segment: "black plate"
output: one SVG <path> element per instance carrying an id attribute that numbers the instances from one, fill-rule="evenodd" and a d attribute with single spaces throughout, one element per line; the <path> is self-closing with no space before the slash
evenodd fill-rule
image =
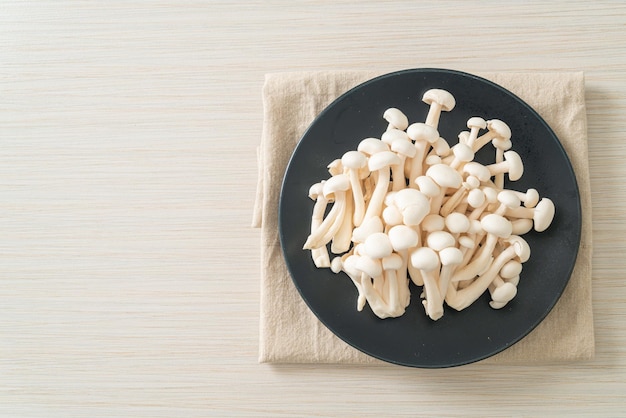
<path id="1" fill-rule="evenodd" d="M 412 69 L 380 76 L 355 87 L 337 99 L 320 114 L 308 129 L 294 151 L 284 177 L 279 208 L 279 232 L 285 260 L 294 282 L 302 297 L 321 322 L 340 338 L 362 352 L 388 362 L 414 367 L 433 368 L 457 366 L 481 360 L 504 350 L 524 337 L 543 320 L 558 300 L 569 279 L 576 260 L 581 230 L 581 212 L 578 188 L 571 164 L 557 137 L 541 117 L 529 106 L 507 90 L 485 79 L 457 71 L 434 69 Z M 441 135 L 454 145 L 459 131 L 466 130 L 466 121 L 473 116 L 504 120 L 511 127 L 513 149 L 521 155 L 526 171 L 518 182 L 506 182 L 508 188 L 525 191 L 529 186 L 538 189 L 540 195 L 551 198 L 556 206 L 556 216 L 548 231 L 523 235 L 531 247 L 532 257 L 524 265 L 516 298 L 502 310 L 493 310 L 488 304 L 488 292 L 467 309 L 458 312 L 446 306 L 443 318 L 434 322 L 426 316 L 419 298 L 420 290 L 412 285 L 411 303 L 403 317 L 382 320 L 375 316 L 367 305 L 361 313 L 356 310 L 357 291 L 347 276 L 334 274 L 328 269 L 316 269 L 309 253 L 301 248 L 309 233 L 313 203 L 307 196 L 309 186 L 329 177 L 327 164 L 357 146 L 364 137 L 380 137 L 387 125 L 381 115 L 388 107 L 397 107 L 407 114 L 411 123 L 424 121 L 429 107 L 421 101 L 422 94 L 431 87 L 451 91 L 457 103 L 453 111 L 442 114 L 439 129 Z M 493 162 L 493 147 L 487 145 L 476 155 L 476 160 L 486 163 Z"/>

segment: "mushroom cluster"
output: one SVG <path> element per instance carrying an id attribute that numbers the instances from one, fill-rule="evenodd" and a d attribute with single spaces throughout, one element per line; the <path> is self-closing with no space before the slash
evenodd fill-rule
<path id="1" fill-rule="evenodd" d="M 458 143 L 452 146 L 437 132 L 441 113 L 455 108 L 455 98 L 446 90 L 432 89 L 425 92 L 422 100 L 430 106 L 425 122 L 409 123 L 407 116 L 397 108 L 387 109 L 382 116 L 389 124 L 380 138 L 365 138 L 353 149 L 328 165 L 330 177 L 315 184 L 309 189 L 309 197 L 315 201 L 311 222 L 311 232 L 302 248 L 311 251 L 314 264 L 319 268 L 330 268 L 334 273 L 344 272 L 352 281 L 358 292 L 357 308 L 360 312 L 367 303 L 378 318 L 401 317 L 410 302 L 410 281 L 422 289 L 420 297 L 426 313 L 433 321 L 444 315 L 444 304 L 456 310 L 463 310 L 488 291 L 491 296 L 490 307 L 500 309 L 516 296 L 522 265 L 530 256 L 529 244 L 520 236 L 533 229 L 539 233 L 551 225 L 555 210 L 553 202 L 532 188 L 522 192 L 504 188 L 505 173 L 510 181 L 517 181 L 523 174 L 523 164 L 519 154 L 512 150 L 511 131 L 506 122 L 472 117 L 467 122 L 467 131 L 459 132 Z M 474 161 L 475 153 L 490 142 L 494 148 L 494 163 L 486 165 Z"/>

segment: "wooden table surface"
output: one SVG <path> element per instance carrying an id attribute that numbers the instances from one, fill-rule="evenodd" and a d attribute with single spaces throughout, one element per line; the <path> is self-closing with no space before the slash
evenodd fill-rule
<path id="1" fill-rule="evenodd" d="M 625 208 L 626 4 L 620 1 L 491 2 L 257 1 L 4 1 L 0 8 L 0 417 L 66 417 L 343 416 L 626 416 L 626 212 Z M 390 71 L 426 66 L 470 71 L 585 71 L 594 237 L 593 295 L 597 352 L 594 361 L 538 366 L 471 366 L 442 370 L 419 370 L 394 366 L 258 365 L 260 231 L 250 228 L 256 181 L 255 151 L 262 129 L 261 89 L 265 72 L 338 69 Z"/>

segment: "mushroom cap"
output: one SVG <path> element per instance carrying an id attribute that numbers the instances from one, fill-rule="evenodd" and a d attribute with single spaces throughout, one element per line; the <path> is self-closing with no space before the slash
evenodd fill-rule
<path id="1" fill-rule="evenodd" d="M 452 147 L 452 151 L 457 159 L 463 162 L 468 162 L 474 160 L 474 153 L 473 149 L 464 143 L 461 142 Z"/>
<path id="2" fill-rule="evenodd" d="M 352 237 L 352 241 L 356 243 L 363 243 L 368 236 L 374 233 L 383 232 L 384 226 L 381 220 L 378 216 L 374 216 L 364 220 L 359 226 L 353 229 Z"/>
<path id="3" fill-rule="evenodd" d="M 520 276 L 518 275 L 511 278 L 505 279 L 503 280 L 507 282 L 508 282 L 516 286 L 518 286 L 520 280 Z"/>
<path id="4" fill-rule="evenodd" d="M 507 303 L 515 297 L 517 293 L 517 287 L 510 282 L 506 282 L 500 286 L 496 287 L 496 289 L 492 292 L 491 297 L 494 302 Z"/>
<path id="5" fill-rule="evenodd" d="M 392 205 L 384 208 L 382 212 L 382 217 L 384 221 L 387 226 L 393 226 L 402 224 L 403 220 L 403 216 L 401 211 L 394 205 Z M 532 220 L 531 223 L 532 226 Z"/>
<path id="6" fill-rule="evenodd" d="M 517 194 L 512 191 L 508 190 L 504 190 L 499 192 L 497 196 L 498 201 L 502 204 L 509 208 L 515 208 L 520 206 L 521 202 Z"/>
<path id="7" fill-rule="evenodd" d="M 434 154 L 430 154 L 432 155 L 428 155 L 424 160 L 424 163 L 429 166 L 441 163 L 442 162 L 442 158 L 438 155 Z"/>
<path id="8" fill-rule="evenodd" d="M 458 188 L 462 185 L 462 178 L 460 174 L 453 168 L 446 164 L 440 163 L 441 164 L 436 164 L 429 167 L 426 172 L 426 176 L 431 177 L 440 187 Z"/>
<path id="9" fill-rule="evenodd" d="M 468 203 L 471 207 L 476 208 L 480 207 L 484 202 L 485 200 L 485 196 L 484 192 L 480 189 L 476 188 L 477 189 L 470 190 L 467 197 Z"/>
<path id="10" fill-rule="evenodd" d="M 418 244 L 419 238 L 417 232 L 412 228 L 408 226 L 404 225 L 397 225 L 390 228 L 388 232 L 389 238 L 394 251 L 399 251 L 408 249 L 414 247 Z"/>
<path id="11" fill-rule="evenodd" d="M 477 117 L 471 117 L 467 122 L 467 127 L 471 129 L 472 128 L 476 128 L 485 129 L 487 125 L 487 123 L 483 118 Z"/>
<path id="12" fill-rule="evenodd" d="M 521 263 L 527 262 L 531 254 L 531 250 L 529 245 L 526 240 L 519 236 L 515 235 L 512 235 L 506 239 L 513 247 L 515 252 Z"/>
<path id="13" fill-rule="evenodd" d="M 480 222 L 483 229 L 488 233 L 496 236 L 502 238 L 506 238 L 510 236 L 512 231 L 512 226 L 511 222 L 504 217 L 493 213 L 487 215 L 482 218 Z"/>
<path id="14" fill-rule="evenodd" d="M 367 155 L 372 155 L 382 151 L 388 151 L 389 149 L 388 145 L 383 142 L 379 139 L 370 137 L 371 138 L 366 138 L 361 141 L 357 146 L 357 150 Z"/>
<path id="15" fill-rule="evenodd" d="M 403 222 L 407 225 L 416 226 L 420 224 L 426 215 L 428 215 L 430 209 L 428 205 L 414 204 L 416 205 L 410 205 L 406 207 L 402 210 Z"/>
<path id="16" fill-rule="evenodd" d="M 470 249 L 474 248 L 476 244 L 474 240 L 467 236 L 460 236 L 458 240 L 460 246 Z"/>
<path id="17" fill-rule="evenodd" d="M 546 230 L 550 225 L 554 217 L 555 213 L 555 208 L 554 204 L 551 199 L 547 198 L 542 198 L 541 200 L 534 209 L 533 219 L 535 232 L 542 232 Z"/>
<path id="18" fill-rule="evenodd" d="M 461 131 L 458 135 L 459 143 L 467 143 L 468 139 L 469 141 L 470 132 L 466 131 Z"/>
<path id="19" fill-rule="evenodd" d="M 392 151 L 381 151 L 370 156 L 368 160 L 368 166 L 371 171 L 375 171 L 394 165 L 399 165 L 401 162 L 400 157 Z"/>
<path id="20" fill-rule="evenodd" d="M 410 139 L 405 131 L 398 129 L 389 129 L 383 133 L 380 140 L 390 146 L 392 142 L 397 139 L 402 139 L 406 141 L 410 142 Z"/>
<path id="21" fill-rule="evenodd" d="M 533 229 L 533 220 L 525 218 L 521 218 L 512 220 L 512 225 L 513 227 L 512 234 L 517 235 L 523 235 L 527 233 Z"/>
<path id="22" fill-rule="evenodd" d="M 417 150 L 410 140 L 406 139 L 401 139 L 393 139 L 390 146 L 392 151 L 393 151 L 400 155 L 410 158 L 414 157 L 417 151 Z"/>
<path id="23" fill-rule="evenodd" d="M 445 226 L 445 220 L 441 215 L 437 214 L 428 214 L 422 221 L 421 226 L 423 230 L 428 232 L 437 231 L 443 230 Z"/>
<path id="24" fill-rule="evenodd" d="M 343 165 L 341 159 L 336 159 L 327 165 L 328 172 L 333 176 L 344 173 L 343 172 Z"/>
<path id="25" fill-rule="evenodd" d="M 375 260 L 367 256 L 363 255 L 359 256 L 354 265 L 354 268 L 359 271 L 364 273 L 370 277 L 378 277 L 382 275 L 382 266 L 380 260 Z"/>
<path id="26" fill-rule="evenodd" d="M 338 273 L 342 270 L 343 266 L 343 261 L 341 257 L 337 256 L 332 259 L 330 265 L 330 270 L 334 273 Z"/>
<path id="27" fill-rule="evenodd" d="M 463 187 L 469 190 L 471 190 L 475 189 L 479 187 L 481 182 L 480 181 L 477 177 L 470 175 L 469 175 L 463 184 Z"/>
<path id="28" fill-rule="evenodd" d="M 341 161 L 342 165 L 348 169 L 359 169 L 367 165 L 367 158 L 362 152 L 352 150 L 347 152 L 342 156 Z"/>
<path id="29" fill-rule="evenodd" d="M 431 271 L 437 269 L 439 266 L 439 259 L 435 251 L 428 247 L 420 247 L 411 252 L 410 259 L 411 265 L 417 269 L 427 271 Z"/>
<path id="30" fill-rule="evenodd" d="M 498 193 L 495 188 L 489 187 L 484 187 L 482 190 L 485 195 L 486 200 L 490 203 L 494 203 L 497 202 L 497 197 Z"/>
<path id="31" fill-rule="evenodd" d="M 488 168 L 482 164 L 475 162 L 467 162 L 463 167 L 463 172 L 464 172 L 477 178 L 482 182 L 486 182 L 491 178 L 491 174 Z"/>
<path id="32" fill-rule="evenodd" d="M 333 176 L 324 182 L 323 191 L 324 197 L 339 192 L 343 192 L 347 191 L 350 187 L 350 182 L 348 176 L 344 174 L 340 174 Z"/>
<path id="33" fill-rule="evenodd" d="M 394 198 L 394 202 L 398 207 L 401 211 L 407 207 L 413 205 L 417 205 L 429 207 L 430 205 L 429 201 L 426 195 L 418 190 L 409 188 L 405 188 L 400 190 L 395 193 Z"/>
<path id="34" fill-rule="evenodd" d="M 526 192 L 525 194 L 524 201 L 524 206 L 528 208 L 534 208 L 537 204 L 539 201 L 539 194 L 537 190 L 533 188 L 529 188 Z"/>
<path id="35" fill-rule="evenodd" d="M 480 221 L 476 219 L 472 219 L 470 222 L 470 227 L 468 231 L 468 233 L 473 234 L 477 234 L 483 232 L 484 232 L 482 225 Z"/>
<path id="36" fill-rule="evenodd" d="M 454 238 L 449 232 L 443 231 L 434 231 L 429 233 L 426 239 L 427 246 L 436 251 L 440 251 L 448 247 L 453 247 L 456 242 Z"/>
<path id="37" fill-rule="evenodd" d="M 492 140 L 492 145 L 496 148 L 505 151 L 509 150 L 512 146 L 512 143 L 510 139 L 500 138 L 497 137 Z"/>
<path id="38" fill-rule="evenodd" d="M 508 125 L 504 122 L 498 119 L 493 119 L 486 122 L 488 130 L 493 132 L 499 137 L 505 139 L 510 139 L 511 135 L 511 131 Z"/>
<path id="39" fill-rule="evenodd" d="M 398 192 L 396 191 L 391 190 L 386 193 L 386 194 L 383 201 L 385 206 L 390 206 L 395 204 L 395 194 Z"/>
<path id="40" fill-rule="evenodd" d="M 421 192 L 428 197 L 433 197 L 439 195 L 441 190 L 439 186 L 428 176 L 418 176 L 415 180 L 419 190 Z"/>
<path id="41" fill-rule="evenodd" d="M 470 227 L 470 222 L 469 218 L 465 215 L 461 213 L 457 212 L 453 212 L 445 217 L 445 224 L 448 230 L 452 233 L 463 233 L 468 231 Z"/>
<path id="42" fill-rule="evenodd" d="M 468 233 L 472 234 L 476 234 L 484 232 L 483 228 L 482 227 L 481 221 L 476 219 L 472 219 L 471 221 L 470 219 L 470 227 L 468 231 Z"/>
<path id="43" fill-rule="evenodd" d="M 515 276 L 519 276 L 523 268 L 522 263 L 516 260 L 511 260 L 503 265 L 499 273 L 503 279 L 511 279 L 515 277 Z"/>
<path id="44" fill-rule="evenodd" d="M 446 266 L 451 265 L 458 265 L 462 263 L 463 257 L 463 252 L 459 249 L 455 247 L 448 247 L 439 251 L 439 256 L 442 265 Z"/>
<path id="45" fill-rule="evenodd" d="M 400 110 L 392 107 L 387 109 L 383 114 L 383 118 L 393 126 L 399 130 L 403 130 L 407 129 L 408 125 L 408 119 L 406 115 Z"/>
<path id="46" fill-rule="evenodd" d="M 417 122 L 409 125 L 406 132 L 410 139 L 414 141 L 425 141 L 432 144 L 439 138 L 439 134 L 437 130 L 433 127 L 421 122 Z"/>
<path id="47" fill-rule="evenodd" d="M 522 175 L 524 170 L 523 163 L 518 153 L 514 151 L 508 151 L 504 153 L 504 157 L 508 164 L 509 169 L 508 176 L 511 181 L 515 181 L 519 179 Z"/>
<path id="48" fill-rule="evenodd" d="M 382 266 L 383 270 L 397 270 L 401 268 L 403 264 L 403 261 L 401 256 L 395 253 L 393 253 L 388 256 L 384 257 L 382 260 Z"/>
<path id="49" fill-rule="evenodd" d="M 378 232 L 370 235 L 365 239 L 363 248 L 364 254 L 372 258 L 379 259 L 385 257 L 389 255 L 393 252 L 393 249 L 390 241 L 388 235 L 382 232 Z"/>
<path id="50" fill-rule="evenodd" d="M 353 276 L 358 276 L 360 272 L 359 271 L 356 267 L 356 263 L 360 257 L 361 256 L 355 255 L 350 255 L 343 260 L 342 264 L 342 268 L 348 275 Z"/>
<path id="51" fill-rule="evenodd" d="M 435 142 L 431 144 L 435 153 L 439 156 L 444 157 L 448 156 L 449 155 L 451 150 L 450 146 L 447 141 L 443 138 L 439 137 Z"/>
<path id="52" fill-rule="evenodd" d="M 310 199 L 315 200 L 321 195 L 323 194 L 323 185 L 322 181 L 317 183 L 313 184 L 309 189 L 308 195 Z"/>
<path id="53" fill-rule="evenodd" d="M 456 103 L 455 99 L 453 95 L 447 91 L 442 89 L 429 89 L 423 94 L 422 101 L 430 105 L 434 102 L 435 103 L 439 104 L 444 111 L 450 111 L 454 108 Z"/>

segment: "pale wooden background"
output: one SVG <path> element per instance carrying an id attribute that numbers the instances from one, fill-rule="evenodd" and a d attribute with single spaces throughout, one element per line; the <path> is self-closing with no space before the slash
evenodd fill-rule
<path id="1" fill-rule="evenodd" d="M 49 417 L 354 416 L 468 416 L 553 415 L 626 416 L 626 244 L 625 177 L 626 45 L 626 2 L 476 2 L 322 1 L 297 3 L 289 1 L 3 1 L 0 11 L 0 417 Z M 476 365 L 447 370 L 417 370 L 389 366 L 363 367 L 257 365 L 259 231 L 250 228 L 256 177 L 255 153 L 262 125 L 261 88 L 265 72 L 322 69 L 395 70 L 423 66 L 451 68 L 468 71 L 586 71 L 595 256 L 593 286 L 597 355 L 594 361 L 575 364 L 484 368 Z"/>

